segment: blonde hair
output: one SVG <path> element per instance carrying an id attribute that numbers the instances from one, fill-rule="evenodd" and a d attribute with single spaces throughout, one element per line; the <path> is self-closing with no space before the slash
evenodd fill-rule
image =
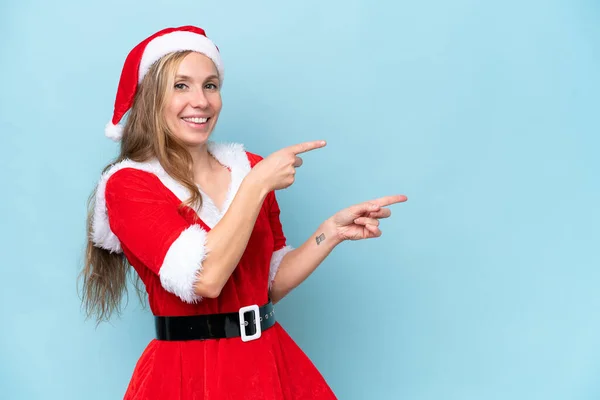
<path id="1" fill-rule="evenodd" d="M 126 159 L 141 162 L 156 158 L 168 174 L 189 190 L 191 196 L 184 204 L 199 207 L 202 203 L 201 195 L 193 179 L 191 156 L 184 144 L 170 132 L 164 118 L 163 110 L 174 85 L 175 75 L 181 62 L 191 51 L 184 51 L 169 54 L 154 63 L 145 76 L 137 89 L 132 107 L 124 127 L 119 156 L 104 168 L 103 173 L 117 163 Z M 120 313 L 122 295 L 127 292 L 127 276 L 132 269 L 128 261 L 122 253 L 116 254 L 95 246 L 91 239 L 95 194 L 94 190 L 88 201 L 87 232 L 87 244 L 85 254 L 85 264 L 79 278 L 83 281 L 82 302 L 88 318 L 95 315 L 98 323 L 109 320 L 113 312 Z M 141 301 L 143 293 L 137 278 L 135 286 Z"/>

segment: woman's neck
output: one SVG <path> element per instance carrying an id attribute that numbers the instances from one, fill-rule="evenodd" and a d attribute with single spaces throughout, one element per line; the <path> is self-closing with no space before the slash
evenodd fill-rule
<path id="1" fill-rule="evenodd" d="M 208 152 L 208 148 L 206 144 L 189 150 L 193 161 L 193 171 L 196 182 L 200 182 L 205 180 L 208 176 L 212 175 L 215 171 L 222 167 L 218 161 Z"/>

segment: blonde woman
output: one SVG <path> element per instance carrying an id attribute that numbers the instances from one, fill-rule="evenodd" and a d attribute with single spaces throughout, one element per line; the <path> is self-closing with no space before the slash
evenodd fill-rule
<path id="1" fill-rule="evenodd" d="M 287 147 L 264 158 L 245 150 L 240 144 L 219 144 L 209 140 L 223 106 L 220 91 L 224 76 L 219 50 L 200 27 L 186 26 L 161 30 L 138 44 L 126 58 L 118 88 L 112 121 L 106 126 L 106 135 L 122 144 L 119 158 L 105 168 L 90 203 L 88 248 L 84 271 L 84 301 L 89 315 L 96 314 L 98 321 L 106 320 L 118 307 L 131 265 L 145 286 L 156 325 L 156 335 L 137 362 L 124 399 L 148 399 L 332 399 L 336 397 L 315 366 L 278 323 L 273 305 L 306 279 L 341 241 L 380 237 L 379 219 L 391 216 L 387 205 L 407 200 L 405 196 L 392 196 L 352 206 L 325 220 L 312 237 L 296 249 L 288 245 L 282 229 L 275 191 L 293 185 L 296 169 L 302 165 L 300 154 L 326 146 L 322 140 Z M 120 120 L 129 113 L 123 126 Z"/>

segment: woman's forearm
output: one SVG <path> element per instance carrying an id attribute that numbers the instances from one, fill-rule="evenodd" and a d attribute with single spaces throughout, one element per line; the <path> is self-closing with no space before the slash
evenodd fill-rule
<path id="1" fill-rule="evenodd" d="M 322 262 L 341 241 L 337 238 L 335 229 L 331 220 L 326 220 L 315 232 L 309 239 L 296 249 L 291 251 L 284 256 L 278 269 L 272 284 L 270 297 L 275 304 L 304 281 Z"/>
<path id="2" fill-rule="evenodd" d="M 220 221 L 208 233 L 206 239 L 206 257 L 202 264 L 202 270 L 195 286 L 195 293 L 201 296 L 213 298 L 219 295 L 223 287 L 233 272 L 244 252 L 257 219 L 259 212 L 268 192 L 247 176 L 240 187 L 228 210 Z"/>

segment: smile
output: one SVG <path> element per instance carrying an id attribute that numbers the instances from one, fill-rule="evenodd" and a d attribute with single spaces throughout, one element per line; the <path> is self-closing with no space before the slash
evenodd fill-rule
<path id="1" fill-rule="evenodd" d="M 207 122 L 209 118 L 191 117 L 183 117 L 182 119 L 187 122 L 198 124 L 203 124 Z"/>

